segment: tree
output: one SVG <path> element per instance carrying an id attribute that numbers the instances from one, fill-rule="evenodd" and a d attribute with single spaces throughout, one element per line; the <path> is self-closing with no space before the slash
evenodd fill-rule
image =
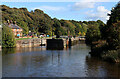
<path id="1" fill-rule="evenodd" d="M 4 25 L 3 24 L 2 35 L 2 47 L 15 47 L 16 45 L 15 39 L 14 35 L 12 31 L 8 26 Z"/>
<path id="2" fill-rule="evenodd" d="M 2 23 L 6 23 L 8 19 L 9 20 L 16 21 L 16 24 L 22 28 L 24 34 L 28 34 L 29 30 L 36 33 L 44 33 L 50 35 L 52 35 L 52 30 L 53 31 L 53 35 L 54 34 L 59 37 L 61 35 L 69 35 L 76 36 L 74 35 L 78 36 L 81 31 L 81 35 L 85 35 L 85 34 L 87 31 L 88 25 L 93 24 L 100 24 L 103 22 L 98 20 L 97 22 L 95 21 L 85 21 L 81 22 L 83 21 L 67 20 L 59 20 L 55 18 L 53 18 L 53 19 L 42 11 L 43 10 L 35 9 L 33 12 L 33 10 L 29 12 L 27 9 L 28 8 L 11 8 L 7 6 L 3 5 L 1 5 L 2 17 Z M 57 32 L 58 31 L 60 32 Z"/>
<path id="3" fill-rule="evenodd" d="M 115 23 L 120 20 L 120 1 L 116 6 L 112 8 L 111 13 L 112 14 L 107 14 L 111 17 L 110 18 L 107 22 L 107 25 L 112 25 L 110 24 Z"/>
<path id="4" fill-rule="evenodd" d="M 55 32 L 56 37 L 59 38 L 62 34 L 60 30 L 61 24 L 59 21 L 59 19 L 58 21 L 55 17 L 53 20 L 54 20 L 53 28 L 54 26 L 56 28 L 54 32 Z"/>
<path id="5" fill-rule="evenodd" d="M 119 21 L 115 23 L 110 26 L 109 30 L 108 34 L 109 33 L 107 38 L 107 42 L 108 42 L 110 48 L 113 49 L 120 49 L 120 21 Z"/>
<path id="6" fill-rule="evenodd" d="M 86 36 L 86 43 L 88 44 L 92 44 L 93 41 L 98 41 L 101 37 L 100 31 L 99 27 L 94 25 L 90 25 L 87 31 Z"/>
<path id="7" fill-rule="evenodd" d="M 112 49 L 119 49 L 120 47 L 120 2 L 111 10 L 111 14 L 109 14 L 110 18 L 107 23 L 107 24 L 105 28 L 105 34 L 108 36 L 105 37 L 109 45 L 109 48 Z"/>

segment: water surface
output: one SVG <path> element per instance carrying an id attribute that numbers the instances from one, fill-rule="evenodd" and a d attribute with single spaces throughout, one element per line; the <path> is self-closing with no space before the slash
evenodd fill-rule
<path id="1" fill-rule="evenodd" d="M 62 50 L 46 50 L 46 47 L 42 47 L 26 48 L 17 48 L 7 49 L 3 49 L 3 77 L 120 77 L 120 66 L 117 64 L 113 64 L 107 63 L 102 61 L 97 58 L 94 58 L 89 55 L 90 49 L 91 48 L 85 45 L 87 44 L 78 44 L 74 46 L 73 46 L 70 48 Z"/>

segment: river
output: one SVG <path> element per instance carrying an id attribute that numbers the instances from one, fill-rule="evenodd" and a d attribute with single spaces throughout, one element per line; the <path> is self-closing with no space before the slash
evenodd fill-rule
<path id="1" fill-rule="evenodd" d="M 120 77 L 120 66 L 119 64 L 115 64 L 109 63 L 102 61 L 98 58 L 91 57 L 89 54 L 90 50 L 90 47 L 85 44 L 79 44 L 75 45 L 70 48 L 66 48 L 63 50 L 47 50 L 45 46 L 41 47 L 25 48 L 11 48 L 3 49 L 2 61 L 3 61 L 3 72 L 2 76 L 5 77 Z"/>

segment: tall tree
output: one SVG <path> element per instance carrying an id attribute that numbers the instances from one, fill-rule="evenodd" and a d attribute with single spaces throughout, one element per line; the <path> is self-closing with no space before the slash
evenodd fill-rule
<path id="1" fill-rule="evenodd" d="M 4 25 L 3 24 L 2 35 L 2 47 L 15 47 L 17 45 L 15 43 L 15 39 L 14 35 L 12 31 L 8 26 Z"/>
<path id="2" fill-rule="evenodd" d="M 119 49 L 120 45 L 120 2 L 111 10 L 111 14 L 109 14 L 110 18 L 107 23 L 106 29 L 106 33 L 104 34 L 108 35 L 106 37 L 108 43 L 110 47 L 110 49 Z"/>

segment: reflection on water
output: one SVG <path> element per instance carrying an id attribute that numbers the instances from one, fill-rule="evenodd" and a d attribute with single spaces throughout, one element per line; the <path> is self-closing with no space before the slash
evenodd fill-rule
<path id="1" fill-rule="evenodd" d="M 15 53 L 22 53 L 27 52 L 40 51 L 46 50 L 46 47 L 44 46 L 40 47 L 32 47 L 20 48 L 3 48 L 2 51 L 3 51 L 2 55 L 10 54 Z"/>
<path id="2" fill-rule="evenodd" d="M 86 64 L 87 72 L 88 76 L 103 77 L 103 76 L 106 77 L 120 77 L 120 68 L 119 64 L 116 64 L 104 62 L 102 61 L 98 58 L 86 56 Z"/>
<path id="3" fill-rule="evenodd" d="M 72 46 L 69 50 L 69 48 L 62 50 L 46 50 L 46 47 L 42 47 L 24 48 L 17 48 L 7 49 L 3 49 L 3 77 L 119 77 L 120 75 L 119 70 L 120 72 L 120 66 L 119 68 L 117 64 L 112 64 L 101 61 L 100 60 L 96 58 L 90 57 L 89 53 L 90 51 L 90 47 L 86 46 L 86 44 L 78 44 L 74 46 Z"/>

